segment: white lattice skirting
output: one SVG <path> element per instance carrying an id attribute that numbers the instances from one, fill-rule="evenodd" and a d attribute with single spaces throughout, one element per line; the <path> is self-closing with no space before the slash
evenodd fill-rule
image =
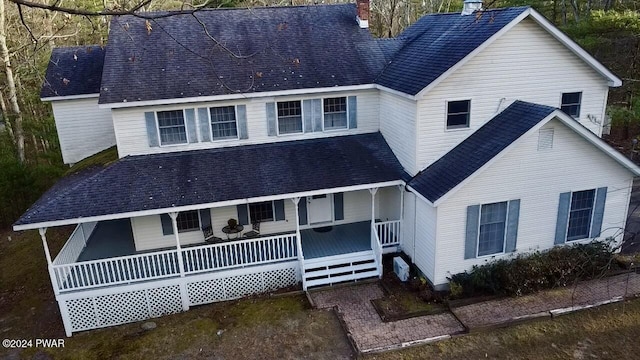
<path id="1" fill-rule="evenodd" d="M 58 295 L 58 300 L 66 332 L 69 336 L 74 332 L 123 324 L 179 312 L 191 305 L 198 305 L 234 299 L 253 294 L 261 293 L 297 284 L 300 280 L 300 273 L 297 261 L 288 262 L 208 273 L 182 278 L 174 278 L 147 282 L 130 285 L 124 285 Z"/>

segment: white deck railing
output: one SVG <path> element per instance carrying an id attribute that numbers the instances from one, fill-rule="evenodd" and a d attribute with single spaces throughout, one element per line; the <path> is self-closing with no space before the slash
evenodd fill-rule
<path id="1" fill-rule="evenodd" d="M 165 278 L 180 275 L 177 250 L 167 250 L 163 251 L 103 259 L 79 262 L 53 264 L 53 270 L 58 288 L 61 292 L 106 286 L 116 285 Z M 195 246 L 181 249 L 184 262 L 184 273 L 188 275 L 210 271 L 277 262 L 296 259 L 298 253 L 295 233 L 244 240 L 209 245 Z M 82 248 L 77 237 L 72 236 L 67 244 L 70 249 Z"/>
<path id="2" fill-rule="evenodd" d="M 79 224 L 72 233 L 70 237 L 54 260 L 52 262 L 54 265 L 69 264 L 76 262 L 79 256 L 85 247 L 88 239 L 97 225 L 97 222 L 93 222 L 89 223 Z"/>
<path id="3" fill-rule="evenodd" d="M 225 269 L 242 266 L 255 265 L 259 265 L 273 262 L 297 259 L 297 247 L 295 234 L 285 234 L 281 235 L 243 240 L 210 245 L 183 248 L 183 252 L 185 268 L 185 273 L 189 274 L 215 270 Z"/>
<path id="4" fill-rule="evenodd" d="M 391 221 L 379 222 L 375 223 L 376 233 L 382 246 L 387 246 L 398 245 L 400 240 L 401 220 L 393 220 Z"/>
<path id="5" fill-rule="evenodd" d="M 177 250 L 168 250 L 166 251 L 156 252 L 119 257 L 95 260 L 79 262 L 68 264 L 54 265 L 53 268 L 60 291 L 65 291 L 83 289 L 109 285 L 114 285 L 167 277 L 179 275 L 180 271 L 177 260 Z"/>

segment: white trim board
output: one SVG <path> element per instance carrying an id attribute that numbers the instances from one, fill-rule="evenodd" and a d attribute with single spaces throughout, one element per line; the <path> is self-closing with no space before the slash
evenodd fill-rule
<path id="1" fill-rule="evenodd" d="M 339 86 L 331 87 L 307 88 L 287 90 L 228 94 L 220 95 L 165 99 L 138 101 L 128 101 L 116 103 L 99 104 L 99 108 L 111 109 L 148 106 L 180 104 L 229 100 L 259 98 L 294 95 L 305 95 L 323 93 L 345 92 L 372 89 L 377 89 L 376 84 L 363 84 L 361 85 Z"/>
<path id="2" fill-rule="evenodd" d="M 100 93 L 93 93 L 91 94 L 82 94 L 76 95 L 60 96 L 48 97 L 40 98 L 41 102 L 54 101 L 74 100 L 78 99 L 97 98 L 99 98 Z"/>
<path id="3" fill-rule="evenodd" d="M 182 206 L 178 207 L 154 209 L 87 217 L 49 221 L 36 223 L 17 225 L 13 226 L 14 231 L 19 231 L 83 223 L 89 222 L 111 220 L 162 214 L 173 212 L 179 212 L 229 206 L 259 202 L 263 202 L 284 199 L 342 192 L 349 192 L 374 188 L 380 188 L 406 184 L 403 180 L 394 180 L 385 182 L 348 186 L 335 188 L 315 190 L 303 192 L 282 194 L 225 201 Z"/>

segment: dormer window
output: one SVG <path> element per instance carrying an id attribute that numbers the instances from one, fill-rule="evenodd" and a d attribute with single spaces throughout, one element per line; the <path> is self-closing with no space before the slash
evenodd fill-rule
<path id="1" fill-rule="evenodd" d="M 238 135 L 235 106 L 227 106 L 223 107 L 214 107 L 209 109 L 211 122 L 212 136 L 212 140 L 233 139 L 237 139 Z"/>
<path id="2" fill-rule="evenodd" d="M 157 119 L 160 142 L 161 145 L 187 144 L 187 136 L 183 110 L 175 110 L 173 111 L 160 111 L 156 113 Z"/>
<path id="3" fill-rule="evenodd" d="M 324 130 L 346 129 L 348 126 L 347 106 L 347 102 L 346 97 L 339 97 L 337 98 L 326 98 L 323 100 L 324 120 Z"/>
<path id="4" fill-rule="evenodd" d="M 303 131 L 302 112 L 301 101 L 286 101 L 277 103 L 277 120 L 278 134 L 285 134 L 302 133 Z"/>
<path id="5" fill-rule="evenodd" d="M 570 93 L 563 93 L 561 103 L 561 109 L 566 113 L 575 118 L 579 118 L 580 115 L 581 99 L 582 92 L 574 92 Z"/>
<path id="6" fill-rule="evenodd" d="M 470 111 L 470 104 L 471 100 L 462 100 L 460 101 L 451 101 L 447 102 L 447 129 L 460 129 L 469 127 Z"/>

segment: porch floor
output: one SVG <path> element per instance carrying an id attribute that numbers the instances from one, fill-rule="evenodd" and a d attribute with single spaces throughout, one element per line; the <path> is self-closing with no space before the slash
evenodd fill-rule
<path id="1" fill-rule="evenodd" d="M 371 221 L 364 221 L 348 224 L 331 226 L 331 230 L 324 232 L 317 232 L 318 228 L 314 229 L 301 230 L 301 239 L 303 252 L 305 259 L 309 259 L 328 256 L 371 250 Z"/>
<path id="2" fill-rule="evenodd" d="M 103 221 L 99 222 L 89 238 L 85 247 L 79 256 L 77 261 L 86 261 L 123 256 L 131 255 L 136 253 L 131 225 L 129 219 L 119 219 L 117 220 Z"/>
<path id="3" fill-rule="evenodd" d="M 318 228 L 301 230 L 301 239 L 304 257 L 308 259 L 371 250 L 370 235 L 371 223 L 367 221 L 331 226 L 329 231 L 319 232 Z M 87 242 L 86 246 L 79 256 L 78 261 L 86 261 L 124 256 L 162 250 L 167 249 L 159 249 L 147 251 L 136 251 L 131 226 L 128 219 L 122 219 L 99 222 Z M 271 234 L 262 234 L 266 237 Z"/>

